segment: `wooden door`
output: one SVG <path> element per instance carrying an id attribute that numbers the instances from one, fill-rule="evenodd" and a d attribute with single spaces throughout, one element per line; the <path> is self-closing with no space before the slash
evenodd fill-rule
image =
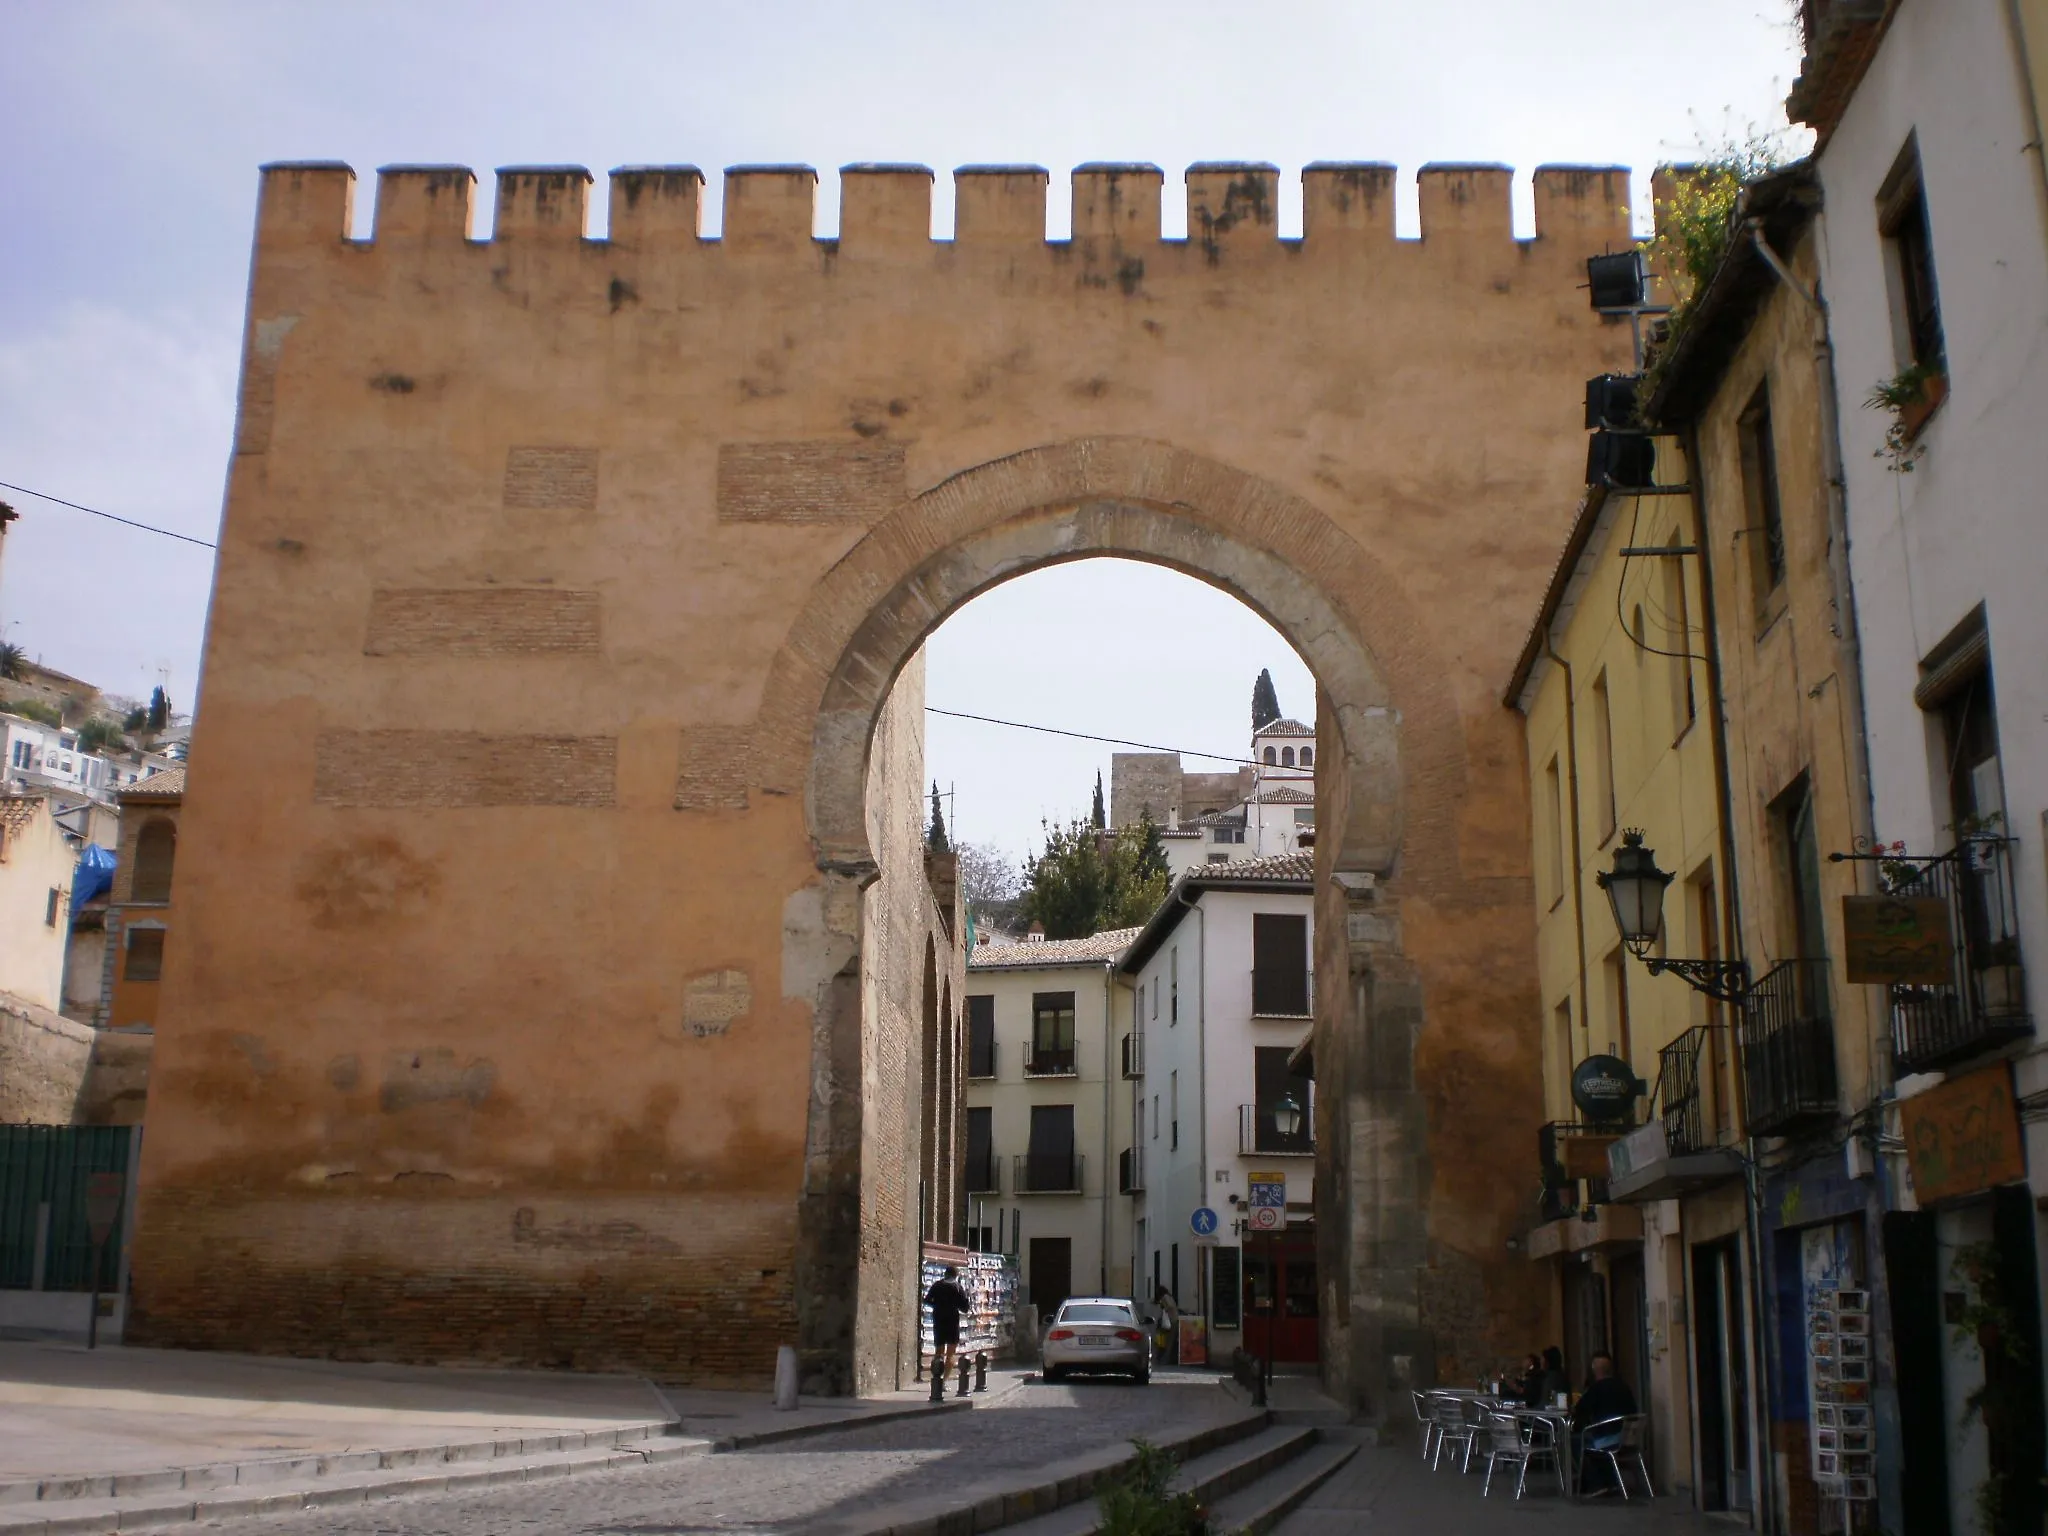
<path id="1" fill-rule="evenodd" d="M 1071 1295 L 1071 1239 L 1064 1237 L 1035 1238 L 1029 1240 L 1027 1282 L 1031 1304 L 1037 1308 L 1042 1322 L 1049 1320 L 1058 1306 Z"/>

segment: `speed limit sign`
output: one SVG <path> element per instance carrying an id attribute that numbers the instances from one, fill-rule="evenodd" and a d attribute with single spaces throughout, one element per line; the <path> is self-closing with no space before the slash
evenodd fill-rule
<path id="1" fill-rule="evenodd" d="M 1248 1177 L 1248 1226 L 1254 1231 L 1277 1231 L 1285 1228 L 1286 1184 L 1284 1172 L 1251 1172 Z"/>

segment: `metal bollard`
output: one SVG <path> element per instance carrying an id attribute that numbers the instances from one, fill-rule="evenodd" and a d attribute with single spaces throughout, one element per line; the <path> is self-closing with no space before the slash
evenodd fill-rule
<path id="1" fill-rule="evenodd" d="M 929 1402 L 936 1403 L 943 1401 L 945 1393 L 945 1383 L 944 1374 L 936 1354 L 931 1362 Z"/>
<path id="2" fill-rule="evenodd" d="M 774 1408 L 778 1411 L 795 1411 L 799 1405 L 799 1374 L 797 1353 L 793 1347 L 785 1345 L 778 1349 L 775 1382 Z"/>
<path id="3" fill-rule="evenodd" d="M 987 1372 L 988 1358 L 985 1352 L 976 1354 L 975 1363 L 975 1374 L 974 1391 L 978 1393 L 987 1391 Z"/>
<path id="4" fill-rule="evenodd" d="M 963 1353 L 958 1362 L 958 1379 L 956 1396 L 960 1398 L 966 1398 L 970 1391 L 970 1363 Z"/>

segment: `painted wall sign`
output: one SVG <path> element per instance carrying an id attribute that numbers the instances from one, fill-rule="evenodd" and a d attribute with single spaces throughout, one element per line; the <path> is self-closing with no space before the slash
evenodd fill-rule
<path id="1" fill-rule="evenodd" d="M 1592 1121 L 1612 1121 L 1628 1119 L 1640 1085 L 1630 1065 L 1623 1059 L 1612 1055 L 1595 1055 L 1582 1060 L 1574 1070 L 1571 1082 L 1571 1092 L 1574 1103 Z"/>
<path id="2" fill-rule="evenodd" d="M 1941 898 L 1849 895 L 1843 898 L 1846 976 L 1851 984 L 1886 984 L 1893 983 L 1946 984 L 1953 980 L 1953 950 L 1950 909 Z"/>
<path id="3" fill-rule="evenodd" d="M 2009 1067 L 2001 1063 L 1910 1098 L 1902 1106 L 1904 1136 L 1917 1201 L 1929 1204 L 2025 1179 L 2026 1167 Z"/>

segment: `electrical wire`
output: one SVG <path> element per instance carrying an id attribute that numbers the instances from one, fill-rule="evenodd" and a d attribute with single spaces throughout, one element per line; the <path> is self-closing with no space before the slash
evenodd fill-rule
<path id="1" fill-rule="evenodd" d="M 1244 766 L 1261 766 L 1256 759 L 1184 748 L 1147 743 L 949 710 L 927 705 L 925 712 L 947 717 L 1084 740 L 1161 752 L 1174 752 L 1187 756 L 1226 762 Z"/>
<path id="2" fill-rule="evenodd" d="M 129 527 L 209 549 L 217 549 L 217 545 L 213 542 L 116 515 L 16 484 L 0 481 L 0 488 L 72 509 Z"/>

